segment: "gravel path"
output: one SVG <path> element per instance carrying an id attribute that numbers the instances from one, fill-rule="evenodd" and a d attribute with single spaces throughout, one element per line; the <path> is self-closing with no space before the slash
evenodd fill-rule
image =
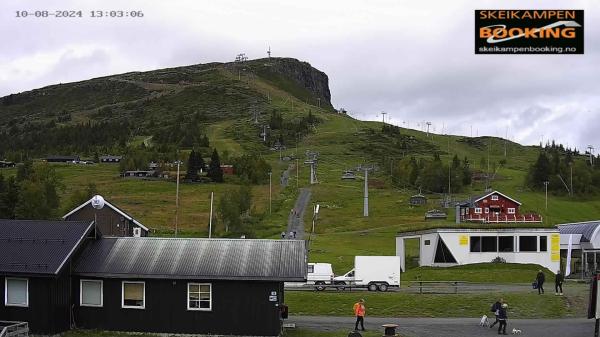
<path id="1" fill-rule="evenodd" d="M 403 337 L 452 337 L 457 336 L 466 337 L 497 336 L 497 325 L 492 329 L 478 326 L 480 318 L 379 318 L 366 316 L 365 321 L 365 329 L 384 332 L 381 325 L 390 323 L 400 325 L 396 332 Z M 540 337 L 564 336 L 573 337 L 589 337 L 594 335 L 594 321 L 582 318 L 572 319 L 508 319 L 507 334 L 511 334 L 513 328 L 522 330 L 521 336 Z M 308 316 L 291 316 L 285 323 L 294 323 L 298 329 L 321 331 L 351 331 L 354 326 L 354 317 Z"/>

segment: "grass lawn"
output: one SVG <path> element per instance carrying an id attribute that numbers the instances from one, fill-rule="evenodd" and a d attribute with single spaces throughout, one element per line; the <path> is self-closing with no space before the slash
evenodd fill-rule
<path id="1" fill-rule="evenodd" d="M 539 265 L 531 264 L 517 264 L 501 263 L 497 264 L 489 263 L 480 263 L 446 268 L 438 267 L 421 267 L 409 269 L 404 273 L 401 274 L 401 282 L 403 282 L 403 286 L 408 286 L 409 281 L 419 280 L 436 281 L 466 281 L 478 283 L 532 283 L 541 267 Z M 551 281 L 554 274 L 543 267 L 547 279 Z"/>
<path id="2" fill-rule="evenodd" d="M 315 315 L 348 316 L 352 315 L 352 305 L 360 298 L 364 298 L 366 302 L 368 315 L 378 317 L 479 317 L 488 312 L 491 305 L 496 299 L 502 297 L 509 305 L 509 317 L 516 318 L 555 318 L 580 315 L 582 309 L 567 303 L 567 297 L 557 297 L 549 294 L 542 296 L 532 292 L 495 293 L 477 294 L 416 294 L 400 292 L 382 293 L 370 293 L 291 291 L 287 291 L 286 296 L 286 302 L 289 306 L 291 315 Z"/>

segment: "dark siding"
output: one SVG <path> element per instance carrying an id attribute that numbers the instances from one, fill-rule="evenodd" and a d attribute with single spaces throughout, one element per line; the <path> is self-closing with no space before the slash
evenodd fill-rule
<path id="1" fill-rule="evenodd" d="M 108 236 L 118 236 L 120 237 L 133 235 L 133 230 L 129 220 L 128 220 L 118 213 L 109 207 L 105 207 L 99 210 L 95 210 L 91 205 L 87 205 L 65 219 L 70 221 L 77 220 L 94 221 L 96 213 L 97 216 L 98 230 L 101 235 Z M 145 233 L 143 229 L 141 233 Z"/>
<path id="2" fill-rule="evenodd" d="M 264 282 L 185 280 L 146 280 L 146 309 L 121 309 L 121 279 L 104 279 L 104 304 L 103 308 L 79 307 L 79 277 L 74 277 L 73 288 L 73 298 L 78 300 L 75 306 L 75 321 L 79 328 L 121 331 L 154 332 L 160 333 L 221 334 L 276 336 L 280 331 L 279 308 L 276 302 L 269 302 L 270 291 L 277 291 L 279 301 L 282 299 L 283 282 Z M 187 311 L 187 282 L 212 283 L 212 312 Z"/>
<path id="3" fill-rule="evenodd" d="M 20 278 L 29 278 L 29 308 L 4 306 L 4 299 L 5 275 L 0 276 L 1 287 L 0 298 L 0 319 L 12 321 L 24 321 L 29 323 L 30 332 L 38 334 L 55 334 L 68 330 L 70 326 L 69 312 L 70 302 L 69 294 L 70 290 L 69 285 L 69 277 L 68 269 L 56 277 L 32 277 L 14 276 Z M 14 277 L 11 275 L 7 277 Z"/>

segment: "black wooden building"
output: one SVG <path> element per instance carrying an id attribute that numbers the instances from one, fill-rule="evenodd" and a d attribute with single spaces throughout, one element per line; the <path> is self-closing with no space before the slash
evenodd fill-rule
<path id="1" fill-rule="evenodd" d="M 61 221 L 0 220 L 0 283 L 3 288 L 0 292 L 0 320 L 28 322 L 30 331 L 37 334 L 53 334 L 70 329 L 71 313 L 71 273 L 72 259 L 86 242 L 86 238 L 93 235 L 93 223 L 86 221 L 67 222 Z"/>
<path id="2" fill-rule="evenodd" d="M 294 240 L 191 239 L 155 238 L 122 238 L 102 238 L 86 247 L 74 266 L 73 298 L 92 298 L 86 303 L 78 302 L 74 309 L 75 324 L 80 328 L 105 330 L 170 333 L 275 336 L 280 334 L 280 307 L 284 300 L 283 283 L 289 281 L 304 281 L 306 277 L 306 259 L 304 241 Z"/>
<path id="3" fill-rule="evenodd" d="M 56 334 L 74 327 L 118 331 L 234 335 L 277 336 L 281 329 L 280 309 L 284 301 L 284 282 L 305 282 L 307 265 L 304 241 L 294 240 L 194 239 L 131 237 L 103 237 L 98 234 L 92 221 L 46 221 L 0 220 L 0 281 L 4 288 L 0 293 L 0 321 L 28 322 L 31 332 L 38 334 Z"/>
<path id="4" fill-rule="evenodd" d="M 92 198 L 63 216 L 63 219 L 73 221 L 73 220 L 96 221 L 98 233 L 104 236 L 148 236 L 149 229 L 140 222 L 116 206 L 105 200 L 103 208 L 98 210 L 93 208 L 91 204 Z"/>

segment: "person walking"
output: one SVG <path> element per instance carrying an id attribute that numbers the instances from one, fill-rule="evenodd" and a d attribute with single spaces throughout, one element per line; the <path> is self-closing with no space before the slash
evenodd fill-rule
<path id="1" fill-rule="evenodd" d="M 360 299 L 357 303 L 355 303 L 353 307 L 354 313 L 356 317 L 355 327 L 354 331 L 358 331 L 358 326 L 360 322 L 362 332 L 363 331 L 365 331 L 364 324 L 364 317 L 366 312 L 366 308 L 364 303 L 365 301 L 364 299 Z"/>
<path id="2" fill-rule="evenodd" d="M 508 305 L 504 302 L 500 307 L 498 317 L 499 322 L 498 333 L 499 334 L 507 335 L 506 331 L 507 323 L 507 311 Z"/>
<path id="3" fill-rule="evenodd" d="M 562 284 L 564 281 L 564 277 L 559 268 L 555 276 L 555 295 L 559 295 L 562 296 L 563 294 Z M 560 289 L 560 293 L 559 291 Z"/>
<path id="4" fill-rule="evenodd" d="M 545 281 L 545 276 L 542 270 L 540 269 L 536 277 L 537 286 L 538 292 L 538 294 L 544 294 L 544 291 L 543 284 Z"/>
<path id="5" fill-rule="evenodd" d="M 499 311 L 503 303 L 504 302 L 502 298 L 501 298 L 498 300 L 492 305 L 491 310 L 494 314 L 495 316 L 495 320 L 490 326 L 490 328 L 493 328 L 495 324 L 499 323 Z"/>
<path id="6" fill-rule="evenodd" d="M 281 239 L 285 239 L 286 235 L 286 233 L 287 232 L 283 231 L 281 233 Z"/>
<path id="7" fill-rule="evenodd" d="M 295 238 L 294 235 L 293 231 L 290 231 L 288 235 L 289 235 L 289 239 L 294 239 Z"/>

